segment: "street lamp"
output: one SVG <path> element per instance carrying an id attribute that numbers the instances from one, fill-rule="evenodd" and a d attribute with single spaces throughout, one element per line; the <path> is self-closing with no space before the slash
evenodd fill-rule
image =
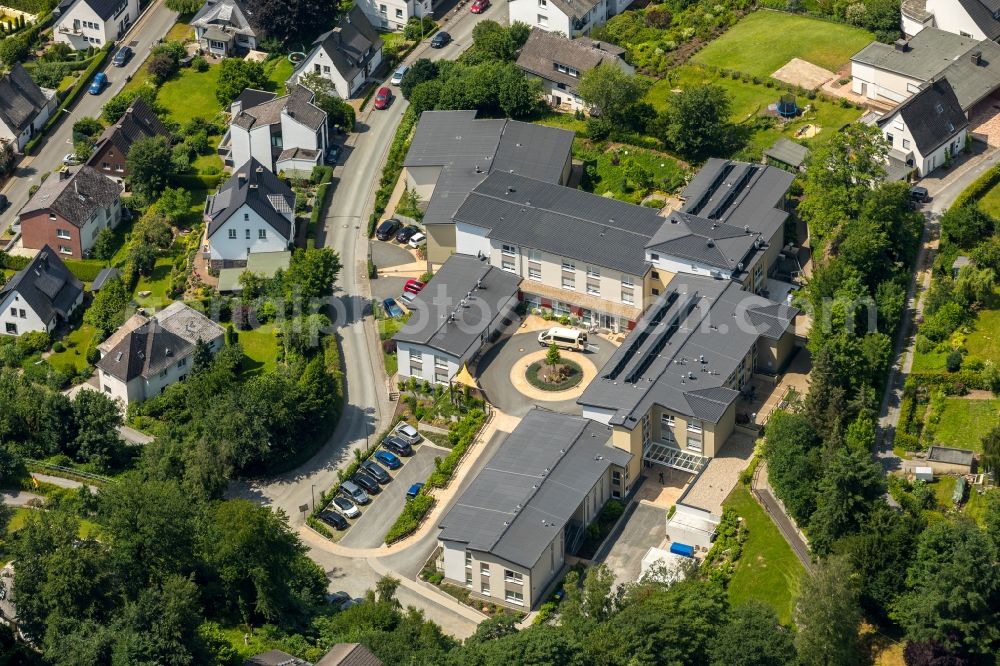
<path id="1" fill-rule="evenodd" d="M 312 504 L 312 511 L 315 511 L 315 484 L 311 484 Z"/>

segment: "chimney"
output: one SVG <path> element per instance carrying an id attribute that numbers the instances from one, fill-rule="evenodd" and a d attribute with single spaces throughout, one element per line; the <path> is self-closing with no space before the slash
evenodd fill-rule
<path id="1" fill-rule="evenodd" d="M 247 174 L 244 172 L 240 172 L 238 175 L 238 181 L 240 186 L 244 185 L 246 183 L 247 179 Z"/>
<path id="2" fill-rule="evenodd" d="M 260 174 L 263 172 L 263 168 L 262 166 L 258 166 L 256 169 L 256 173 Z"/>
<path id="3" fill-rule="evenodd" d="M 894 44 L 895 50 L 902 52 L 906 52 L 909 50 L 909 46 L 907 40 L 901 38 L 896 40 Z"/>
<path id="4" fill-rule="evenodd" d="M 981 65 L 982 55 L 982 51 L 976 51 L 971 54 L 970 59 L 973 64 L 977 66 Z"/>

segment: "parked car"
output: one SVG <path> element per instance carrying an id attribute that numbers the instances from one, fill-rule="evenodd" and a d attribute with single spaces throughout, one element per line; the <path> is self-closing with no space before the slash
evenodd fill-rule
<path id="1" fill-rule="evenodd" d="M 392 470 L 399 469 L 402 465 L 401 460 L 394 454 L 385 450 L 379 450 L 374 454 L 374 458 L 388 469 Z"/>
<path id="2" fill-rule="evenodd" d="M 383 447 L 400 456 L 409 456 L 413 455 L 413 449 L 408 443 L 394 436 L 388 436 L 383 442 Z"/>
<path id="3" fill-rule="evenodd" d="M 365 472 L 360 470 L 352 476 L 352 481 L 363 488 L 369 495 L 378 494 L 380 491 L 380 487 L 377 481 L 372 476 Z"/>
<path id="4" fill-rule="evenodd" d="M 411 485 L 406 494 L 406 499 L 414 499 L 421 491 L 425 484 L 422 482 L 418 482 Z"/>
<path id="5" fill-rule="evenodd" d="M 409 70 L 409 66 L 404 64 L 399 66 L 393 74 L 390 81 L 391 85 L 400 85 L 405 75 Z"/>
<path id="6" fill-rule="evenodd" d="M 404 292 L 410 292 L 416 294 L 420 292 L 425 287 L 425 283 L 415 279 L 408 279 L 404 286 Z"/>
<path id="7" fill-rule="evenodd" d="M 380 110 L 388 109 L 393 97 L 391 90 L 387 87 L 382 86 L 377 92 L 374 99 L 374 108 Z"/>
<path id="8" fill-rule="evenodd" d="M 408 243 L 409 247 L 416 249 L 426 240 L 425 233 L 419 232 L 412 235 Z"/>
<path id="9" fill-rule="evenodd" d="M 10 204 L 9 200 L 6 195 L 0 194 L 0 212 L 4 211 Z"/>
<path id="10" fill-rule="evenodd" d="M 374 461 L 368 460 L 361 464 L 362 470 L 376 480 L 380 484 L 385 484 L 390 482 L 393 478 L 385 470 Z"/>
<path id="11" fill-rule="evenodd" d="M 916 204 L 924 203 L 928 201 L 929 197 L 929 192 L 925 187 L 919 186 L 912 186 L 910 189 L 910 200 Z"/>
<path id="12" fill-rule="evenodd" d="M 430 44 L 433 49 L 442 48 L 452 41 L 450 34 L 444 31 L 440 31 L 432 37 Z"/>
<path id="13" fill-rule="evenodd" d="M 376 230 L 376 239 L 380 241 L 387 241 L 395 236 L 399 229 L 402 225 L 401 221 L 395 218 L 391 218 L 381 222 Z"/>
<path id="14" fill-rule="evenodd" d="M 417 294 L 408 291 L 404 291 L 399 298 L 408 308 L 416 297 Z"/>
<path id="15" fill-rule="evenodd" d="M 112 64 L 117 67 L 123 67 L 131 59 L 134 54 L 133 50 L 128 46 L 122 46 L 115 55 Z"/>
<path id="16" fill-rule="evenodd" d="M 395 237 L 396 242 L 401 243 L 407 243 L 413 235 L 419 231 L 419 227 L 412 225 L 407 225 L 399 230 L 396 234 Z"/>
<path id="17" fill-rule="evenodd" d="M 415 428 L 409 424 L 404 422 L 399 424 L 394 431 L 394 435 L 411 445 L 417 444 L 424 439 Z"/>
<path id="18" fill-rule="evenodd" d="M 335 144 L 331 144 L 328 148 L 325 157 L 325 161 L 327 165 L 335 165 L 338 161 L 339 157 L 340 147 Z"/>
<path id="19" fill-rule="evenodd" d="M 491 6 L 489 0 L 474 0 L 472 4 L 470 9 L 471 13 L 478 14 L 482 13 Z"/>
<path id="20" fill-rule="evenodd" d="M 364 490 L 352 481 L 348 480 L 343 482 L 340 487 L 341 493 L 345 495 L 357 504 L 366 504 L 371 500 Z"/>
<path id="21" fill-rule="evenodd" d="M 382 303 L 383 308 L 387 317 L 393 319 L 402 317 L 404 313 L 402 309 L 394 299 L 390 297 L 383 300 Z"/>
<path id="22" fill-rule="evenodd" d="M 345 496 L 337 496 L 332 501 L 335 507 L 344 515 L 349 518 L 355 518 L 361 515 L 359 508 L 349 499 Z"/>
<path id="23" fill-rule="evenodd" d="M 93 79 L 88 92 L 92 95 L 99 95 L 107 84 L 108 80 L 106 74 L 103 72 L 98 72 Z"/>
<path id="24" fill-rule="evenodd" d="M 321 521 L 338 530 L 346 530 L 349 526 L 348 521 L 340 514 L 334 511 L 326 510 L 319 513 L 318 517 Z"/>

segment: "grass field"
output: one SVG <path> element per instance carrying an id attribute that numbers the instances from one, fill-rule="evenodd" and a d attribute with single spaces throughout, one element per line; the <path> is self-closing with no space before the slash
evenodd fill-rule
<path id="1" fill-rule="evenodd" d="M 169 287 L 169 278 L 174 260 L 174 256 L 157 257 L 151 276 L 141 276 L 136 287 L 134 299 L 139 306 L 146 307 L 161 308 L 171 303 L 173 299 L 169 298 L 166 293 Z M 139 296 L 140 292 L 151 292 L 146 296 Z"/>
<path id="2" fill-rule="evenodd" d="M 934 443 L 956 448 L 969 449 L 977 452 L 982 450 L 981 440 L 998 422 L 998 413 L 1000 413 L 1000 399 L 975 400 L 960 398 L 947 398 L 939 422 L 934 431 Z"/>
<path id="3" fill-rule="evenodd" d="M 797 57 L 834 72 L 848 64 L 852 55 L 874 40 L 872 33 L 847 25 L 784 13 L 761 10 L 749 15 L 694 56 L 694 62 L 726 68 L 761 76 L 769 76 L 793 58 Z"/>
<path id="4" fill-rule="evenodd" d="M 977 316 L 974 331 L 967 336 L 965 346 L 968 351 L 969 356 L 996 363 L 1000 363 L 1000 310 L 981 310 Z"/>
<path id="5" fill-rule="evenodd" d="M 242 372 L 249 374 L 256 374 L 273 370 L 276 365 L 277 357 L 277 339 L 275 335 L 275 328 L 273 324 L 268 324 L 253 330 L 238 332 L 238 340 L 244 351 L 244 360 L 242 366 Z"/>
<path id="6" fill-rule="evenodd" d="M 979 201 L 979 206 L 981 210 L 996 218 L 1000 218 L 1000 183 L 989 190 Z"/>
<path id="7" fill-rule="evenodd" d="M 947 352 L 932 351 L 921 353 L 923 352 L 914 351 L 912 367 L 912 372 L 935 372 L 944 371 L 946 367 Z"/>
<path id="8" fill-rule="evenodd" d="M 678 68 L 669 80 L 659 80 L 651 89 L 646 98 L 657 110 L 664 110 L 670 105 L 671 89 L 707 84 L 716 85 L 724 89 L 730 97 L 732 122 L 743 123 L 751 120 L 780 98 L 782 91 L 765 85 L 721 76 L 702 67 L 688 65 Z M 857 120 L 863 112 L 853 107 L 845 108 L 839 104 L 818 98 L 813 100 L 801 98 L 797 102 L 804 107 L 809 104 L 810 110 L 792 121 L 785 123 L 774 122 L 773 127 L 755 130 L 749 138 L 746 149 L 754 158 L 759 158 L 763 151 L 781 137 L 799 141 L 809 146 L 821 145 L 833 137 L 838 129 Z M 817 126 L 820 130 L 813 138 L 797 138 L 797 132 L 807 125 Z"/>
<path id="9" fill-rule="evenodd" d="M 181 69 L 179 74 L 162 85 L 157 96 L 157 101 L 168 113 L 171 119 L 179 123 L 183 124 L 196 117 L 210 119 L 220 112 L 222 107 L 215 95 L 218 80 L 221 68 L 216 65 L 203 72 L 198 72 L 190 68 Z"/>
<path id="10" fill-rule="evenodd" d="M 728 589 L 731 603 L 735 604 L 751 599 L 766 603 L 774 609 L 782 623 L 787 624 L 791 622 L 794 605 L 804 568 L 773 523 L 743 484 L 739 484 L 732 492 L 724 504 L 733 508 L 746 522 L 749 534 Z"/>
<path id="11" fill-rule="evenodd" d="M 641 166 L 651 178 L 653 190 L 671 193 L 683 185 L 686 171 L 675 159 L 663 153 L 626 146 L 602 151 L 584 147 L 579 139 L 574 144 L 574 157 L 584 161 L 588 169 L 592 166 L 596 169 L 595 174 L 586 184 L 594 194 L 603 195 L 609 194 L 615 198 L 638 204 L 644 196 L 641 190 L 627 189 L 624 181 L 626 160 L 631 159 Z M 613 164 L 617 153 L 619 165 Z"/>
<path id="12" fill-rule="evenodd" d="M 97 336 L 97 331 L 93 326 L 84 323 L 77 329 L 72 331 L 60 340 L 66 347 L 65 351 L 51 354 L 48 359 L 50 365 L 58 370 L 67 365 L 71 366 L 77 371 L 83 370 L 89 365 L 86 360 L 87 351 Z"/>
<path id="13" fill-rule="evenodd" d="M 292 73 L 294 68 L 287 58 L 288 57 L 281 56 L 265 63 L 265 70 L 269 80 L 273 86 L 273 90 L 279 94 L 283 94 L 285 87 L 285 83 Z"/>

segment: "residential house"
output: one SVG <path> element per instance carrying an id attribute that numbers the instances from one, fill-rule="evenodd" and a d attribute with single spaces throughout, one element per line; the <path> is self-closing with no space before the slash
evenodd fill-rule
<path id="1" fill-rule="evenodd" d="M 42 89 L 34 81 L 20 63 L 15 63 L 6 74 L 0 77 L 0 141 L 8 141 L 12 143 L 16 151 L 21 152 L 34 133 L 41 129 L 58 103 L 55 91 Z"/>
<path id="2" fill-rule="evenodd" d="M 195 28 L 195 36 L 201 49 L 214 56 L 225 57 L 243 54 L 251 50 L 256 50 L 258 45 L 258 36 L 248 19 L 249 14 L 240 0 L 207 0 L 191 21 L 191 25 Z"/>
<path id="3" fill-rule="evenodd" d="M 362 89 L 367 81 L 375 74 L 382 62 L 382 39 L 369 21 L 363 9 L 354 4 L 333 29 L 319 36 L 314 43 L 314 47 L 294 72 L 288 83 L 297 83 L 304 74 L 315 72 L 332 82 L 338 95 L 345 100 L 355 97 Z"/>
<path id="4" fill-rule="evenodd" d="M 945 163 L 964 148 L 969 127 L 969 122 L 961 107 L 948 79 L 942 79 L 928 84 L 919 92 L 900 104 L 891 112 L 877 120 L 876 124 L 883 133 L 889 145 L 890 173 L 897 175 L 914 171 L 921 178 Z"/>
<path id="5" fill-rule="evenodd" d="M 208 197 L 205 205 L 204 216 L 206 224 L 203 252 L 213 269 L 244 267 L 251 253 L 260 252 L 276 252 L 286 250 L 295 238 L 295 196 L 291 189 L 255 159 L 251 159 L 234 172 L 215 194 Z"/>
<path id="6" fill-rule="evenodd" d="M 901 8 L 901 30 L 908 36 L 913 36 L 929 27 L 935 27 L 942 30 L 980 40 L 997 40 L 1000 36 L 1000 5 L 989 0 L 903 0 Z"/>
<path id="7" fill-rule="evenodd" d="M 937 28 L 926 28 L 908 40 L 901 40 L 892 45 L 873 42 L 853 56 L 851 62 L 852 92 L 887 106 L 898 104 L 921 90 L 927 83 L 947 78 L 954 90 L 962 109 L 969 115 L 974 114 L 977 106 L 992 106 L 996 101 L 996 94 L 1000 87 L 1000 45 L 990 40 L 983 40 L 951 33 Z"/>
<path id="8" fill-rule="evenodd" d="M 613 434 L 608 426 L 585 418 L 535 408 L 522 419 L 440 522 L 438 540 L 442 550 L 441 561 L 445 581 L 468 590 L 472 598 L 527 611 L 546 599 L 551 584 L 560 578 L 568 559 L 583 541 L 587 526 L 597 518 L 607 501 L 621 494 L 620 480 L 634 461 L 631 453 L 608 445 Z"/>
<path id="9" fill-rule="evenodd" d="M 622 12 L 630 5 L 632 0 L 509 0 L 509 22 L 520 21 L 533 28 L 560 33 L 572 38 L 588 35 L 593 28 L 601 26 L 610 18 Z"/>
<path id="10" fill-rule="evenodd" d="M 159 136 L 169 138 L 169 132 L 146 101 L 137 97 L 129 106 L 118 122 L 107 127 L 96 141 L 92 154 L 87 163 L 107 176 L 122 181 L 127 175 L 127 157 L 133 143 L 141 139 Z"/>
<path id="11" fill-rule="evenodd" d="M 46 246 L 55 247 L 60 255 L 77 259 L 86 258 L 100 232 L 106 228 L 114 229 L 121 219 L 121 185 L 90 166 L 82 166 L 65 168 L 52 174 L 47 178 L 19 213 L 24 248 L 41 249 Z"/>
<path id="12" fill-rule="evenodd" d="M 792 322 L 799 311 L 743 290 L 738 282 L 694 275 L 675 275 L 577 401 L 584 416 L 613 427 L 612 444 L 634 456 L 623 478 L 623 496 L 641 474 L 640 461 L 664 465 L 695 473 L 719 452 L 736 427 L 736 399 L 755 373 L 777 374 L 786 366 L 797 346 Z"/>
<path id="13" fill-rule="evenodd" d="M 244 666 L 312 666 L 307 661 L 293 656 L 280 650 L 270 650 L 249 658 L 244 661 Z"/>
<path id="14" fill-rule="evenodd" d="M 82 50 L 92 47 L 99 47 L 109 42 L 116 42 L 122 38 L 140 14 L 140 0 L 76 0 L 64 7 L 54 24 L 53 33 L 55 42 L 69 44 L 74 50 Z"/>
<path id="15" fill-rule="evenodd" d="M 427 249 L 428 263 L 440 266 L 456 248 L 456 232 L 453 217 L 469 193 L 493 171 L 511 172 L 545 182 L 565 184 L 571 175 L 573 133 L 565 130 L 503 119 L 476 119 L 476 111 L 427 111 L 422 114 L 404 162 L 405 183 L 427 204 L 423 219 L 428 238 Z"/>
<path id="16" fill-rule="evenodd" d="M 337 643 L 314 666 L 383 666 L 383 662 L 366 647 L 359 643 Z"/>
<path id="17" fill-rule="evenodd" d="M 100 390 L 125 404 L 139 402 L 159 394 L 168 386 L 186 378 L 192 367 L 192 356 L 199 342 L 205 343 L 213 354 L 223 348 L 225 332 L 223 328 L 204 315 L 181 302 L 176 302 L 151 317 L 135 315 L 98 348 L 103 354 L 97 365 Z"/>
<path id="18" fill-rule="evenodd" d="M 48 246 L 44 246 L 25 268 L 14 275 L 0 288 L 0 333 L 15 336 L 28 332 L 40 332 L 51 333 L 60 322 L 66 322 L 83 301 L 84 293 L 83 285 L 67 268 L 55 252 Z"/>
<path id="19" fill-rule="evenodd" d="M 613 44 L 587 38 L 570 39 L 563 34 L 534 28 L 519 54 L 516 64 L 529 76 L 541 80 L 544 94 L 553 106 L 570 111 L 589 111 L 588 105 L 579 97 L 578 86 L 584 73 L 602 64 L 611 64 L 629 73 L 634 73 L 634 68 L 624 60 L 625 49 Z"/>
<path id="20" fill-rule="evenodd" d="M 433 17 L 435 5 L 440 4 L 441 0 L 436 1 L 430 0 L 360 0 L 355 4 L 362 9 L 372 25 L 381 30 L 402 30 L 411 18 Z"/>
<path id="21" fill-rule="evenodd" d="M 280 97 L 261 91 L 247 91 L 232 105 L 230 126 L 220 148 L 226 165 L 234 168 L 253 159 L 271 171 L 308 177 L 314 167 L 322 163 L 328 140 L 327 114 L 313 103 L 315 94 L 302 85 L 294 85 L 288 94 Z"/>
<path id="22" fill-rule="evenodd" d="M 413 377 L 439 384 L 447 384 L 470 361 L 475 359 L 484 345 L 503 330 L 515 318 L 514 311 L 518 302 L 519 277 L 503 271 L 474 256 L 457 254 L 450 257 L 435 274 L 433 278 L 408 306 L 411 316 L 393 338 L 397 346 L 398 372 L 401 377 Z"/>

